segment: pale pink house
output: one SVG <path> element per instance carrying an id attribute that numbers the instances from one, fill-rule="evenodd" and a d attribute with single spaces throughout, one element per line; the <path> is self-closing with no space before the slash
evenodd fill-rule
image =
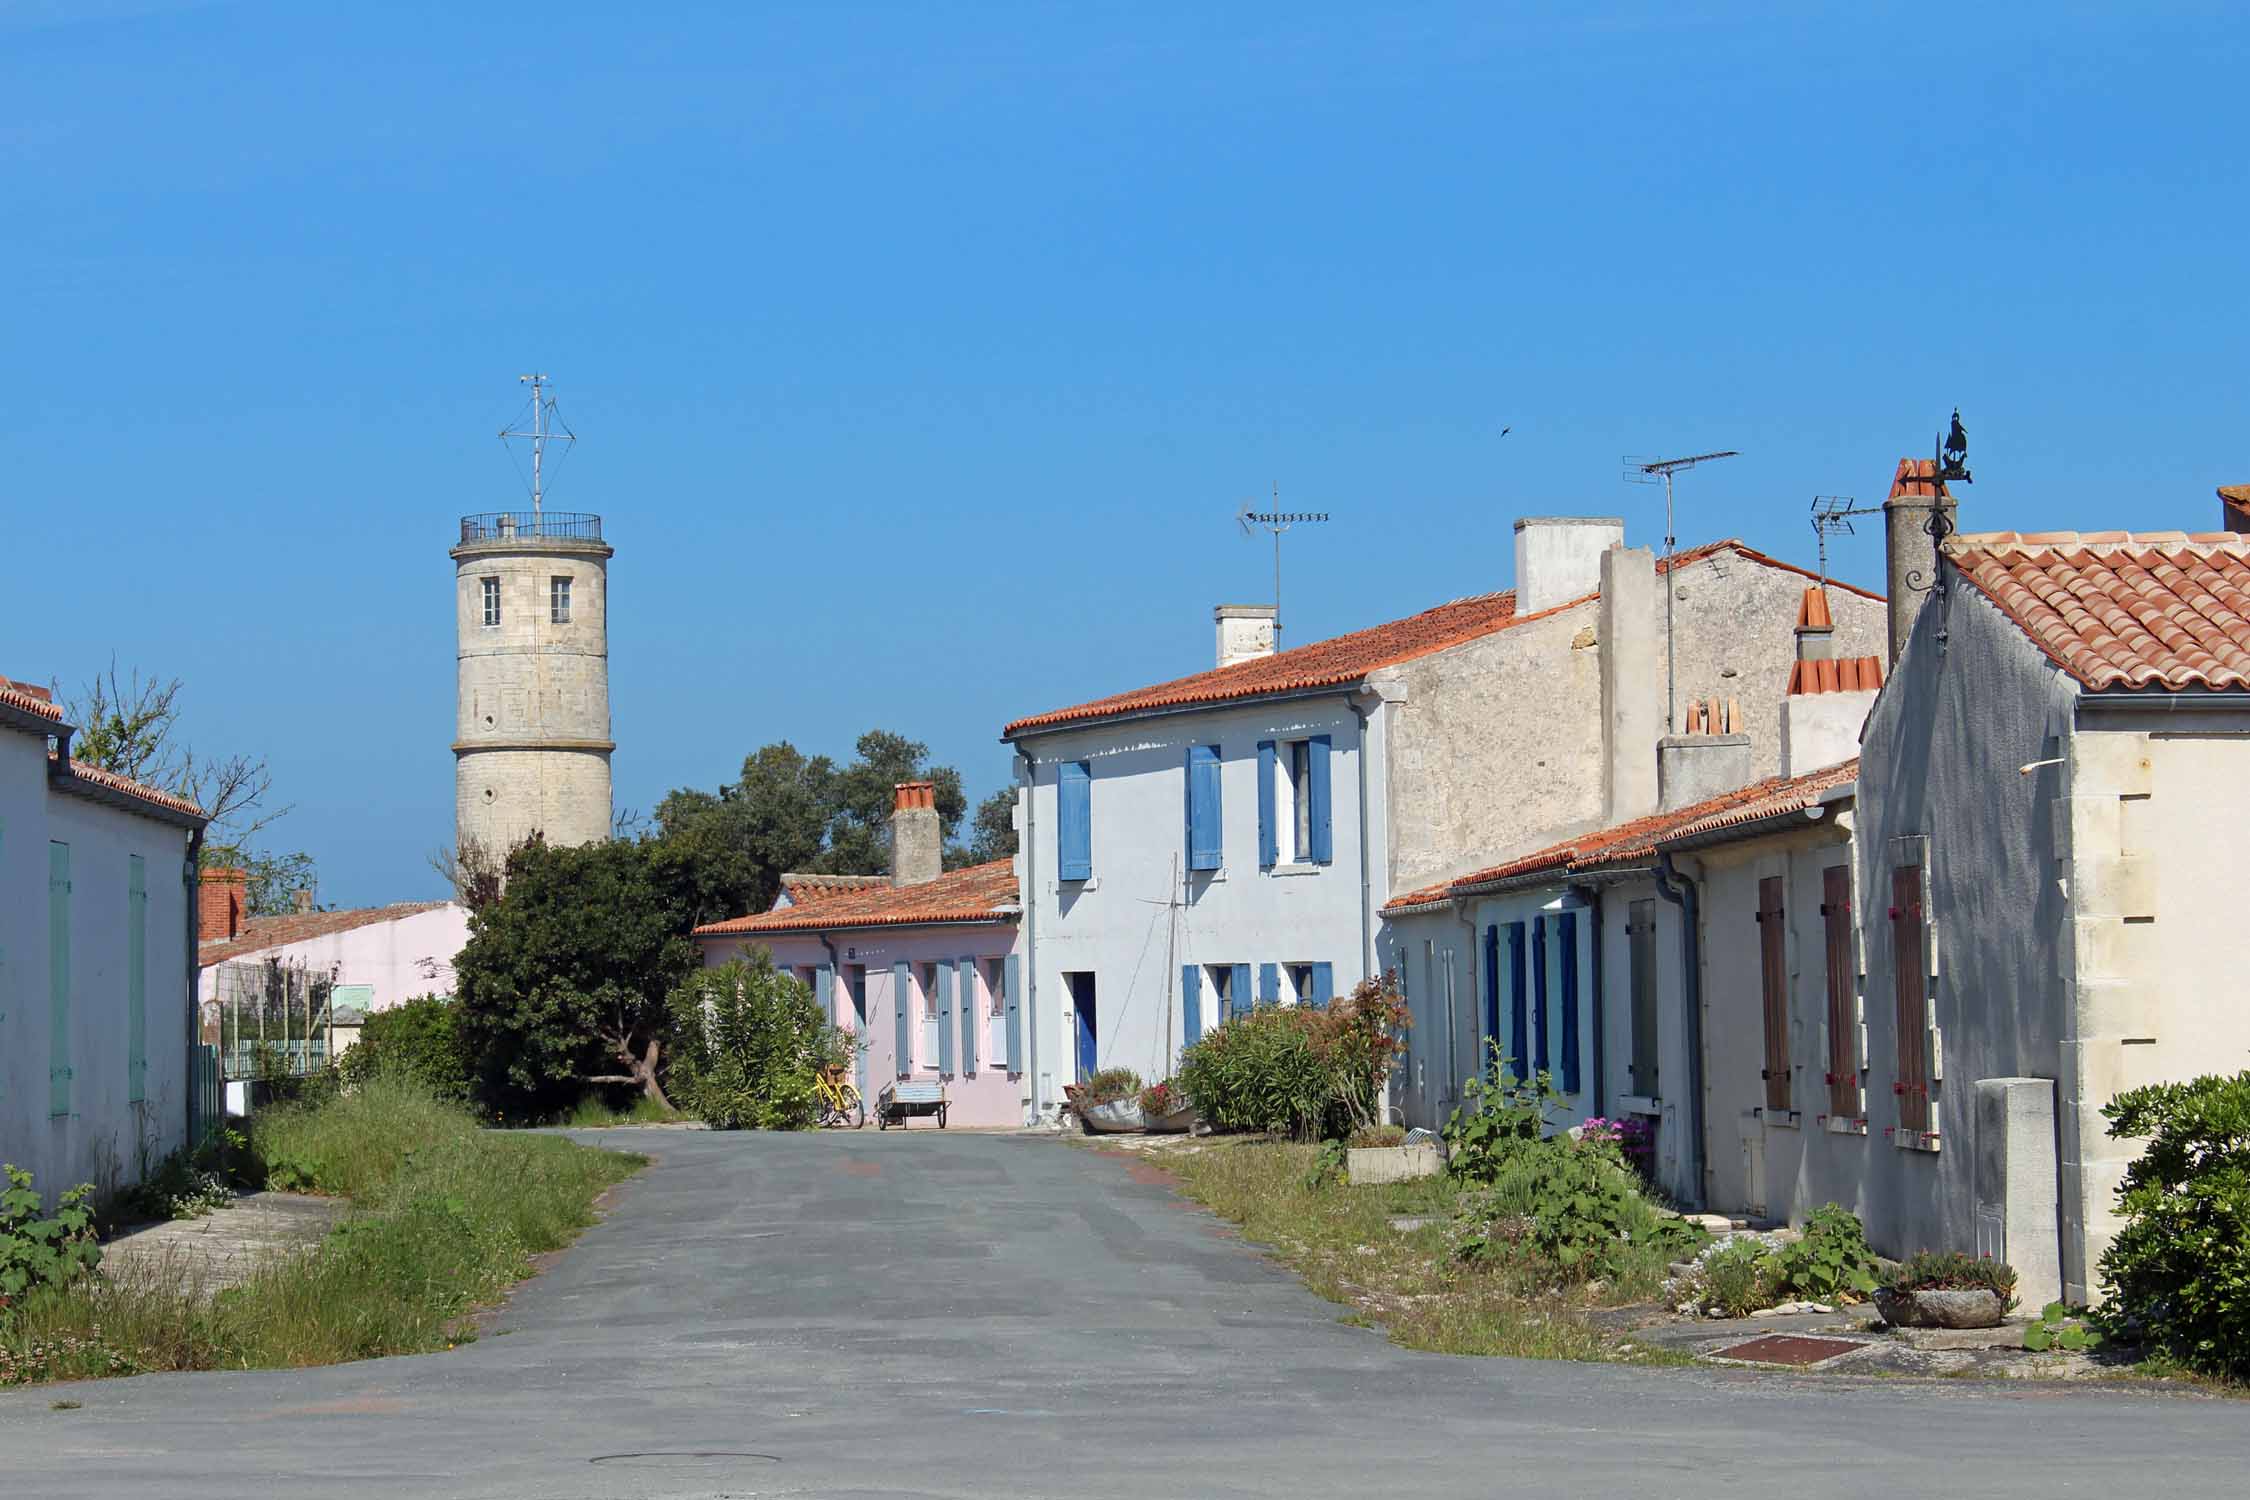
<path id="1" fill-rule="evenodd" d="M 872 1112 L 886 1084 L 898 1081 L 937 1082 L 944 1088 L 950 1126 L 1015 1127 L 1025 1123 L 1029 1103 L 1023 1068 L 1018 942 L 1019 892 L 1012 859 L 941 873 L 938 821 L 929 783 L 901 784 L 893 817 L 892 877 L 784 877 L 783 895 L 773 910 L 698 927 L 693 935 L 707 967 L 767 949 L 776 967 L 805 981 L 831 1020 L 863 1039 L 856 1078 Z"/>

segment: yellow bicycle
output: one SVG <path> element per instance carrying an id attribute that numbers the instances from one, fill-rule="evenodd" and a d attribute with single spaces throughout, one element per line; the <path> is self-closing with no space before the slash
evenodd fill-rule
<path id="1" fill-rule="evenodd" d="M 864 1099 L 855 1084 L 838 1071 L 832 1072 L 824 1071 L 816 1080 L 816 1094 L 820 1110 L 819 1124 L 825 1128 L 862 1128 L 866 1119 Z"/>

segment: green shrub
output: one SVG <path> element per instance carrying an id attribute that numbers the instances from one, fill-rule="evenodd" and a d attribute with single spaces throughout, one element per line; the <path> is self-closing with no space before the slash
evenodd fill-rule
<path id="1" fill-rule="evenodd" d="M 1561 1100 L 1544 1071 L 1522 1082 L 1511 1080 L 1495 1045 L 1488 1074 L 1466 1080 L 1463 1104 L 1456 1107 L 1444 1128 L 1449 1174 L 1467 1184 L 1490 1184 L 1525 1151 L 1536 1146 L 1546 1136 L 1550 1115 Z"/>
<path id="2" fill-rule="evenodd" d="M 368 1014 L 356 1043 L 337 1058 L 336 1069 L 344 1084 L 355 1086 L 378 1077 L 414 1083 L 441 1102 L 468 1103 L 472 1092 L 473 1072 L 458 1024 L 458 1009 L 450 998 L 424 994 L 391 1008 Z"/>
<path id="3" fill-rule="evenodd" d="M 94 1270 L 102 1257 L 93 1228 L 93 1213 L 87 1202 L 94 1189 L 87 1183 L 62 1192 L 54 1215 L 43 1214 L 43 1201 L 29 1172 L 8 1164 L 0 1166 L 8 1184 L 0 1193 L 0 1308 L 37 1289 L 61 1287 Z"/>
<path id="4" fill-rule="evenodd" d="M 1178 1082 L 1205 1121 L 1218 1128 L 1259 1130 L 1303 1138 L 1342 1137 L 1377 1120 L 1390 1068 L 1400 1049 L 1409 1014 L 1392 975 L 1362 980 L 1347 997 L 1327 1005 L 1268 1006 L 1231 1017 L 1183 1052 Z"/>
<path id="5" fill-rule="evenodd" d="M 1705 1256 L 1698 1264 L 1697 1273 L 1703 1302 L 1723 1317 L 1740 1318 L 1772 1305 L 1779 1298 L 1772 1279 L 1773 1258 L 1762 1243 L 1749 1239 L 1738 1239 Z"/>
<path id="6" fill-rule="evenodd" d="M 1893 1291 L 1964 1290 L 1986 1290 L 2000 1296 L 2004 1310 L 2015 1306 L 2016 1272 L 2005 1263 L 1956 1251 L 1924 1251 L 1918 1252 L 1894 1269 L 1883 1283 Z"/>
<path id="7" fill-rule="evenodd" d="M 1831 1203 L 1813 1212 L 1800 1239 L 1771 1254 L 1766 1272 L 1776 1291 L 1816 1301 L 1863 1300 L 1875 1291 L 1877 1262 L 1866 1244 L 1862 1223 L 1842 1206 Z"/>
<path id="8" fill-rule="evenodd" d="M 1178 1080 L 1204 1121 L 1217 1128 L 1254 1130 L 1305 1137 L 1318 1135 L 1334 1095 L 1330 1076 L 1314 1045 L 1314 1013 L 1306 1007 L 1266 1007 L 1232 1017 L 1183 1051 Z"/>
<path id="9" fill-rule="evenodd" d="M 762 949 L 751 958 L 693 972 L 672 994 L 673 1053 L 670 1092 L 678 1106 L 716 1128 L 808 1129 L 818 1121 L 817 1074 L 840 1054 L 838 1037 L 804 984 L 775 970 Z"/>
<path id="10" fill-rule="evenodd" d="M 1082 1085 L 1078 1086 L 1077 1098 L 1087 1105 L 1111 1103 L 1139 1095 L 1142 1090 L 1142 1080 L 1134 1070 L 1122 1066 L 1097 1071 Z"/>
<path id="11" fill-rule="evenodd" d="M 2117 1196 L 2124 1226 L 2100 1260 L 2100 1276 L 2112 1299 L 2104 1314 L 2115 1327 L 2154 1344 L 2191 1369 L 2234 1380 L 2250 1380 L 2250 1072 L 2131 1089 L 2104 1107 L 2111 1137 L 2149 1139 L 2143 1153 L 2128 1169 Z"/>

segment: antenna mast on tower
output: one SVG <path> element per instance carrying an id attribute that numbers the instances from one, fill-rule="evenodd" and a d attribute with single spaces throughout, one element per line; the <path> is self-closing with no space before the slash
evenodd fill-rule
<path id="1" fill-rule="evenodd" d="M 1738 456 L 1737 450 L 1723 450 L 1674 459 L 1647 461 L 1628 456 L 1625 460 L 1627 480 L 1640 483 L 1654 483 L 1660 478 L 1665 490 L 1666 517 L 1665 534 L 1665 584 L 1667 671 L 1667 734 L 1676 733 L 1676 660 L 1673 635 L 1673 603 L 1677 589 L 1671 578 L 1671 566 L 1676 547 L 1673 499 L 1673 474 L 1705 462 Z"/>
<path id="2" fill-rule="evenodd" d="M 1275 583 L 1274 596 L 1274 642 L 1276 650 L 1280 649 L 1281 625 L 1280 615 L 1281 597 L 1281 535 L 1296 524 L 1325 523 L 1330 519 L 1329 514 L 1307 512 L 1285 513 L 1278 510 L 1278 483 L 1273 492 L 1276 509 L 1258 513 L 1246 502 L 1236 516 L 1245 536 L 1251 536 L 1257 528 L 1267 529 L 1273 534 Z"/>
<path id="3" fill-rule="evenodd" d="M 575 442 L 575 435 L 561 417 L 555 399 L 549 392 L 550 377 L 536 372 L 519 376 L 519 382 L 532 388 L 530 429 L 504 428 L 498 435 L 504 441 L 526 437 L 532 444 L 532 465 L 531 486 L 534 535 L 538 533 L 543 505 L 543 463 L 545 446 L 551 440 Z"/>

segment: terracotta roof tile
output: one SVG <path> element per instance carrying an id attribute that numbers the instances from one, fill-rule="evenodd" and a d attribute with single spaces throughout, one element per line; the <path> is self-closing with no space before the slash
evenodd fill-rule
<path id="1" fill-rule="evenodd" d="M 1227 702 L 1275 694 L 1355 684 L 1378 669 L 1428 655 L 1595 599 L 1591 593 L 1535 615 L 1517 616 L 1513 590 L 1454 601 L 1409 617 L 1289 650 L 1013 721 L 1004 728 L 1003 739 L 1025 731 L 1151 710 Z M 1730 539 L 1703 545 L 1677 555 L 1668 566 L 1683 567 L 1728 550 L 1756 563 L 1815 579 L 1817 575 Z M 1831 585 L 1873 599 L 1881 596 L 1831 581 Z"/>
<path id="2" fill-rule="evenodd" d="M 276 914 L 249 918 L 235 937 L 200 942 L 196 961 L 206 967 L 294 943 L 341 933 L 383 922 L 402 919 L 446 907 L 447 901 L 401 902 L 385 906 L 322 912 Z"/>
<path id="3" fill-rule="evenodd" d="M 1883 658 L 1878 655 L 1852 658 L 1799 660 L 1793 663 L 1787 689 L 1788 695 L 1805 695 L 1838 692 L 1871 691 L 1881 688 L 1884 674 Z"/>
<path id="4" fill-rule="evenodd" d="M 1825 591 L 1817 584 L 1805 588 L 1796 625 L 1797 631 L 1831 631 L 1835 627 Z"/>
<path id="5" fill-rule="evenodd" d="M 1934 459 L 1901 458 L 1898 462 L 1889 498 L 1929 498 L 1934 494 L 1950 500 L 1954 498 L 1942 480 L 1935 480 L 1936 464 Z"/>
<path id="6" fill-rule="evenodd" d="M 2250 534 L 2169 532 L 2033 533 L 1958 534 L 1945 544 L 1951 563 L 2063 670 L 2092 691 L 2140 689 L 2250 691 Z"/>
<path id="7" fill-rule="evenodd" d="M 1798 778 L 1771 778 L 1680 809 L 1653 814 L 1576 836 L 1507 862 L 1448 881 L 1425 886 L 1390 900 L 1383 911 L 1394 914 L 1470 894 L 1506 882 L 1544 874 L 1558 879 L 1573 873 L 1629 868 L 1651 859 L 1658 849 L 1670 842 L 1813 807 L 1825 793 L 1856 780 L 1859 762 L 1855 759 Z"/>
<path id="8" fill-rule="evenodd" d="M 0 676 L 0 703 L 58 724 L 63 718 L 62 711 L 53 703 L 50 689 Z"/>
<path id="9" fill-rule="evenodd" d="M 886 875 L 844 874 L 785 872 L 780 877 L 781 890 L 792 906 L 802 906 L 846 892 L 876 888 L 889 888 L 890 878 Z"/>
<path id="10" fill-rule="evenodd" d="M 191 801 L 73 758 L 69 764 L 70 777 L 150 804 L 186 816 L 199 819 L 205 817 L 202 809 Z M 50 749 L 48 759 L 51 767 L 59 764 L 59 755 Z"/>
<path id="11" fill-rule="evenodd" d="M 942 923 L 989 922 L 1013 919 L 1020 898 L 1012 859 L 1003 859 L 947 873 L 933 881 L 905 887 L 882 886 L 841 892 L 819 898 L 810 905 L 750 915 L 697 927 L 693 935 L 699 938 L 751 934 Z"/>

